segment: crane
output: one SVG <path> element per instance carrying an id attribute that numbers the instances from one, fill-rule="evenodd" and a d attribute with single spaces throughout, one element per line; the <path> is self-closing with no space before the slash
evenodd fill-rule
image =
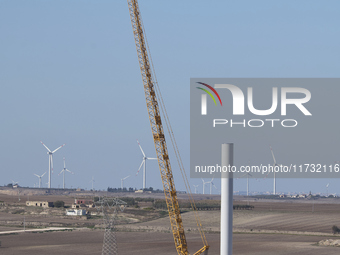
<path id="1" fill-rule="evenodd" d="M 187 255 L 189 254 L 182 220 L 172 170 L 170 163 L 167 146 L 164 134 L 160 108 L 156 95 L 158 92 L 155 88 L 155 84 L 153 76 L 151 57 L 149 60 L 149 52 L 145 35 L 144 34 L 144 29 L 137 0 L 127 0 L 133 32 L 143 83 L 148 114 L 155 147 L 165 196 L 165 199 L 169 213 L 171 228 L 173 234 L 176 250 L 179 255 Z M 206 240 L 200 220 L 198 220 L 197 223 L 203 243 L 203 247 L 194 254 L 196 255 L 201 254 L 208 251 L 209 246 Z M 196 209 L 195 205 L 192 209 Z"/>

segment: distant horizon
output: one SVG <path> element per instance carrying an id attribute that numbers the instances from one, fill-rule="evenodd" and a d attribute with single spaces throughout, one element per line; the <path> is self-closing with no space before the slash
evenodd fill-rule
<path id="1" fill-rule="evenodd" d="M 48 190 L 56 190 L 60 191 L 65 190 L 65 191 L 69 190 L 76 191 L 80 189 L 80 191 L 93 191 L 115 193 L 135 193 L 135 191 L 141 191 L 143 190 L 135 188 L 129 187 L 124 187 L 123 191 L 120 187 L 117 188 L 113 187 L 109 187 L 106 189 L 94 189 L 94 190 L 86 188 L 79 188 L 81 187 L 73 188 L 52 188 L 50 189 L 46 187 L 23 187 L 19 185 L 18 189 L 19 188 L 27 189 Z M 257 191 L 249 191 L 249 196 L 264 195 L 272 196 L 289 195 L 301 195 L 303 194 L 308 196 L 310 192 L 300 192 L 282 191 L 278 191 L 276 195 L 274 195 L 268 191 L 259 192 Z M 340 197 L 340 194 L 336 193 L 328 193 L 327 197 L 327 193 L 319 192 L 313 193 L 313 192 L 310 194 L 315 195 L 319 195 L 328 199 L 330 195 L 338 197 L 338 194 Z M 150 191 L 153 193 L 163 193 L 164 191 L 160 189 L 154 189 L 151 187 L 144 189 L 143 191 L 146 192 Z M 234 190 L 234 195 L 247 196 L 247 191 L 238 190 Z M 192 194 L 209 195 L 220 195 L 220 193 L 211 193 L 213 194 L 208 193 L 202 194 L 204 193 L 196 193 L 192 192 Z M 186 190 L 177 190 L 178 193 L 182 194 L 186 194 Z M 18 188 L 13 188 L 13 187 L 7 185 L 1 186 L 0 187 L 16 189 Z M 108 191 L 108 189 L 115 189 L 118 191 Z M 130 192 L 129 189 L 133 189 Z M 153 189 L 152 191 L 149 189 Z"/>

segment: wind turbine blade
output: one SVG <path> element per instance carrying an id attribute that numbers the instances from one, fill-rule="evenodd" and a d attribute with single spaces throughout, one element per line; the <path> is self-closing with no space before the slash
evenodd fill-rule
<path id="1" fill-rule="evenodd" d="M 51 152 L 54 153 L 61 148 L 67 144 L 64 144 L 62 145 L 53 151 Z"/>
<path id="2" fill-rule="evenodd" d="M 121 180 L 124 180 L 130 177 L 130 175 L 126 177 Z"/>
<path id="3" fill-rule="evenodd" d="M 247 173 L 243 175 L 236 179 L 244 178 L 243 177 L 247 175 Z"/>
<path id="4" fill-rule="evenodd" d="M 148 158 L 148 157 L 145 159 L 150 160 L 157 160 L 157 158 Z"/>
<path id="5" fill-rule="evenodd" d="M 65 163 L 65 157 L 63 157 L 64 164 L 64 168 L 66 168 Z"/>
<path id="6" fill-rule="evenodd" d="M 59 176 L 64 170 L 64 169 L 57 175 Z"/>
<path id="7" fill-rule="evenodd" d="M 276 165 L 276 161 L 271 145 L 270 147 L 272 156 L 274 161 L 274 165 Z"/>
<path id="8" fill-rule="evenodd" d="M 40 176 L 36 174 L 33 175 L 38 176 L 36 177 L 40 178 Z"/>
<path id="9" fill-rule="evenodd" d="M 143 158 L 143 160 L 136 174 L 136 176 L 137 176 L 145 160 Z"/>
<path id="10" fill-rule="evenodd" d="M 43 146 L 50 152 L 52 151 L 41 141 L 40 141 Z"/>
<path id="11" fill-rule="evenodd" d="M 64 169 L 67 171 L 71 173 L 71 174 L 75 174 L 73 172 L 67 169 Z"/>
<path id="12" fill-rule="evenodd" d="M 144 157 L 146 157 L 144 152 L 138 140 L 137 141 L 137 142 Z"/>
<path id="13" fill-rule="evenodd" d="M 45 171 L 45 173 L 40 176 L 43 177 L 46 173 Z"/>

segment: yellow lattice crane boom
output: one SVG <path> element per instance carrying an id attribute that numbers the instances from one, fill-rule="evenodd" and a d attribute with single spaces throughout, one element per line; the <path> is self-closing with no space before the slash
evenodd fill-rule
<path id="1" fill-rule="evenodd" d="M 142 76 L 147 108 L 158 161 L 165 197 L 170 219 L 171 227 L 177 252 L 181 255 L 187 255 L 189 254 L 183 225 L 173 176 L 169 158 L 167 146 L 164 133 L 159 105 L 157 100 L 153 77 L 151 64 L 149 59 L 147 45 L 137 0 L 127 0 L 129 9 L 138 58 L 139 63 Z M 204 236 L 203 240 L 204 246 L 194 254 L 200 254 L 208 250 L 209 247 Z M 197 227 L 201 228 L 200 222 Z"/>

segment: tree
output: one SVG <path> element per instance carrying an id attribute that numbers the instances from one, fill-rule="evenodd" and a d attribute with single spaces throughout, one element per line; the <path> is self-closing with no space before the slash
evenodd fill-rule
<path id="1" fill-rule="evenodd" d="M 54 202 L 54 207 L 59 208 L 63 208 L 64 206 L 64 201 L 59 200 Z"/>
<path id="2" fill-rule="evenodd" d="M 332 233 L 335 234 L 339 233 L 340 231 L 340 229 L 335 225 L 333 225 L 332 229 Z"/>

